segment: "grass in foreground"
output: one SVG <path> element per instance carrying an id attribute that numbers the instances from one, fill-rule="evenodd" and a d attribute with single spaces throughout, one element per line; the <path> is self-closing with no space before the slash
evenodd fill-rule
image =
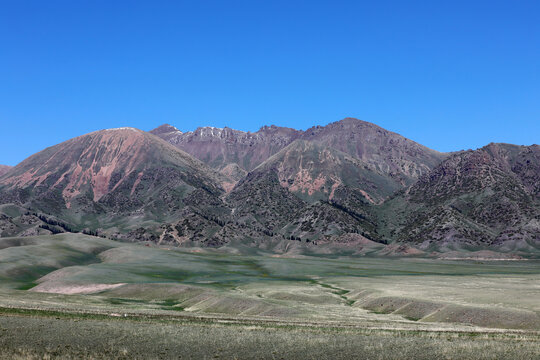
<path id="1" fill-rule="evenodd" d="M 281 359 L 449 359 L 534 359 L 540 356 L 538 335 L 517 333 L 509 334 L 500 333 L 366 329 L 348 329 L 328 327 L 282 326 L 259 326 L 255 324 L 221 324 L 217 322 L 203 322 L 177 323 L 152 319 L 94 318 L 74 316 L 66 317 L 48 313 L 16 314 L 0 314 L 0 359 L 36 359 L 49 358 L 72 359 L 164 359 L 173 358 L 196 359 L 234 358 Z"/>

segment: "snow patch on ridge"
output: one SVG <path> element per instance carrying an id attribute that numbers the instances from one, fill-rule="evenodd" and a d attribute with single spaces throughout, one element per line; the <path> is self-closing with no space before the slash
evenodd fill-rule
<path id="1" fill-rule="evenodd" d="M 131 127 L 119 127 L 121 128 L 117 128 L 105 129 L 105 131 L 112 131 L 125 130 L 129 130 L 137 132 L 141 132 L 141 130 Z"/>

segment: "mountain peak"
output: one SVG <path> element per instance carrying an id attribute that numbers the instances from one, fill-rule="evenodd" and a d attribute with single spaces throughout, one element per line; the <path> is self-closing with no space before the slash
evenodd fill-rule
<path id="1" fill-rule="evenodd" d="M 361 120 L 349 117 L 325 126 L 315 126 L 305 131 L 300 138 L 315 142 L 334 148 L 366 162 L 375 170 L 388 175 L 405 185 L 411 184 L 421 175 L 426 173 L 443 159 L 445 155 L 425 147 L 396 133 L 384 129 L 374 124 Z"/>
<path id="2" fill-rule="evenodd" d="M 125 131 L 125 130 L 129 131 L 142 132 L 142 130 L 132 127 L 121 127 L 117 128 L 112 128 L 102 130 L 104 131 Z"/>
<path id="3" fill-rule="evenodd" d="M 169 133 L 177 133 L 181 134 L 182 132 L 175 127 L 169 124 L 163 124 L 158 127 L 150 131 L 150 133 L 157 135 Z"/>
<path id="4" fill-rule="evenodd" d="M 373 123 L 363 120 L 351 117 L 347 117 L 345 118 L 334 122 L 327 125 L 328 126 L 334 125 L 335 126 L 343 126 L 362 127 L 368 127 L 386 130 L 379 126 Z"/>
<path id="5" fill-rule="evenodd" d="M 28 158 L 15 167 L 7 176 L 2 179 L 2 183 L 10 188 L 32 188 L 34 192 L 45 193 L 57 191 L 64 200 L 67 208 L 71 207 L 74 198 L 87 194 L 92 201 L 98 202 L 106 195 L 127 184 L 131 184 L 129 194 L 133 194 L 144 176 L 152 177 L 152 169 L 162 167 L 181 168 L 194 173 L 204 171 L 204 165 L 187 154 L 152 134 L 133 128 L 116 128 L 97 131 L 74 138 L 44 150 Z"/>
<path id="6" fill-rule="evenodd" d="M 334 123 L 342 123 L 361 124 L 367 124 L 376 126 L 378 126 L 372 123 L 357 118 L 351 117 L 346 117 Z"/>
<path id="7" fill-rule="evenodd" d="M 292 129 L 294 128 L 284 127 L 275 125 L 271 124 L 273 125 L 265 125 L 261 126 L 257 132 L 272 131 L 292 132 L 301 132 L 300 130 Z"/>

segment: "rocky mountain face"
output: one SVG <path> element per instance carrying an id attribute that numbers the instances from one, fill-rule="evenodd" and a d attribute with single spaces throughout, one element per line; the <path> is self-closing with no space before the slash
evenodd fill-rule
<path id="1" fill-rule="evenodd" d="M 352 210 L 344 206 L 340 202 L 320 201 L 304 201 L 281 184 L 277 173 L 271 171 L 267 172 L 253 171 L 239 183 L 227 197 L 226 201 L 232 207 L 232 215 L 237 225 L 251 230 L 250 236 L 255 238 L 263 236 L 286 239 L 309 243 L 326 243 L 339 240 L 340 237 L 349 234 L 360 234 L 371 241 L 382 242 L 385 240 L 379 237 L 369 210 L 370 203 L 362 199 L 357 199 L 355 204 L 360 205 Z"/>
<path id="2" fill-rule="evenodd" d="M 78 137 L 35 154 L 0 177 L 0 236 L 35 235 L 69 231 L 78 231 L 134 241 L 152 241 L 162 244 L 212 246 L 221 246 L 232 242 L 260 246 L 275 244 L 284 247 L 329 245 L 354 247 L 369 244 L 389 255 L 410 254 L 416 255 L 439 251 L 491 248 L 506 251 L 527 252 L 540 250 L 540 151 L 538 145 L 526 146 L 491 144 L 481 149 L 442 154 L 367 122 L 348 118 L 323 127 L 319 126 L 303 131 L 273 126 L 265 127 L 254 133 L 207 127 L 184 133 L 169 125 L 163 125 L 149 133 L 131 128 L 104 130 Z"/>
<path id="3" fill-rule="evenodd" d="M 361 234 L 370 240 L 382 241 L 377 233 L 371 207 L 378 204 L 395 191 L 400 188 L 399 184 L 389 177 L 373 170 L 364 162 L 338 150 L 303 140 L 296 140 L 250 172 L 232 191 L 227 198 L 230 204 L 234 207 L 236 217 L 243 222 L 264 230 L 268 233 L 279 234 L 287 238 L 315 241 L 327 241 L 328 237 L 350 233 Z"/>
<path id="4" fill-rule="evenodd" d="M 454 154 L 423 176 L 412 186 L 387 202 L 380 210 L 388 222 L 385 227 L 391 231 L 395 240 L 416 242 L 422 248 L 439 248 L 491 246 L 495 247 L 528 249 L 538 247 L 540 243 L 540 145 L 520 146 L 506 144 L 490 144 L 480 149 L 465 151 Z"/>
<path id="5" fill-rule="evenodd" d="M 216 199 L 223 193 L 222 183 L 227 180 L 219 174 L 191 156 L 153 135 L 133 128 L 120 128 L 100 131 L 78 137 L 44 150 L 23 161 L 0 179 L 0 201 L 5 204 L 10 203 L 25 207 L 31 211 L 50 215 L 68 224 L 70 228 L 79 229 L 89 228 L 93 231 L 112 229 L 128 229 L 146 224 L 152 226 L 172 218 L 186 207 L 183 201 L 195 190 L 203 190 Z"/>
<path id="6" fill-rule="evenodd" d="M 254 133 L 235 130 L 230 128 L 200 127 L 192 132 L 182 132 L 172 126 L 165 124 L 149 132 L 162 138 L 177 147 L 183 150 L 214 168 L 221 170 L 227 166 L 233 164 L 246 171 L 250 171 L 274 154 L 295 140 L 302 132 L 288 128 L 273 126 L 266 126 Z"/>
<path id="7" fill-rule="evenodd" d="M 371 240 L 381 240 L 377 233 L 376 220 L 370 207 L 380 204 L 392 193 L 410 183 L 429 170 L 446 156 L 424 147 L 397 134 L 385 130 L 373 124 L 356 119 L 348 118 L 323 127 L 319 126 L 303 131 L 267 125 L 253 134 L 227 128 L 221 129 L 206 127 L 184 133 L 170 125 L 162 125 L 151 132 L 194 156 L 219 171 L 230 179 L 224 188 L 231 193 L 224 199 L 235 212 L 233 217 L 244 226 L 251 227 L 264 234 L 278 234 L 287 238 L 316 239 L 352 232 L 362 234 Z M 344 220 L 336 227 L 337 219 L 349 219 L 349 226 Z M 310 212 L 316 216 L 306 216 Z"/>
<path id="8" fill-rule="evenodd" d="M 326 126 L 315 126 L 305 131 L 302 135 L 302 139 L 313 142 L 342 151 L 364 162 L 372 169 L 388 176 L 403 185 L 409 185 L 415 181 L 421 176 L 429 171 L 444 159 L 446 155 L 425 147 L 396 133 L 391 132 L 371 123 L 352 118 L 348 118 L 332 123 Z"/>
<path id="9" fill-rule="evenodd" d="M 277 174 L 280 185 L 299 197 L 309 202 L 320 200 L 330 201 L 337 200 L 341 197 L 341 189 L 347 188 L 358 193 L 367 202 L 374 204 L 382 203 L 384 199 L 400 188 L 401 185 L 385 174 L 374 169 L 368 163 L 333 148 L 304 140 L 297 140 L 276 154 L 252 171 L 252 173 L 273 173 Z"/>
<path id="10" fill-rule="evenodd" d="M 395 133 L 386 130 L 374 124 L 353 118 L 348 118 L 323 126 L 316 126 L 304 131 L 274 126 L 265 126 L 255 133 L 239 131 L 228 128 L 200 127 L 193 132 L 183 132 L 168 124 L 162 125 L 151 132 L 192 155 L 214 168 L 221 169 L 230 164 L 235 164 L 246 171 L 250 171 L 297 139 L 301 139 L 346 153 L 364 162 L 373 170 L 383 173 L 403 185 L 409 185 L 440 162 L 446 155 L 427 148 Z"/>

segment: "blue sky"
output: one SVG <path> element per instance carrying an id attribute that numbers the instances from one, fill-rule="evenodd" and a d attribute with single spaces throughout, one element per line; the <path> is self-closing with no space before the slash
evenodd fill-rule
<path id="1" fill-rule="evenodd" d="M 104 128 L 131 126 L 149 130 L 163 123 L 170 123 L 185 131 L 207 125 L 255 131 L 261 126 L 273 124 L 303 129 L 318 124 L 322 125 L 350 116 L 372 122 L 442 152 L 480 147 L 492 141 L 526 144 L 540 143 L 540 1 L 534 1 L 242 1 L 36 1 L 0 0 L 0 163 L 14 165 L 34 152 L 81 134 Z"/>

